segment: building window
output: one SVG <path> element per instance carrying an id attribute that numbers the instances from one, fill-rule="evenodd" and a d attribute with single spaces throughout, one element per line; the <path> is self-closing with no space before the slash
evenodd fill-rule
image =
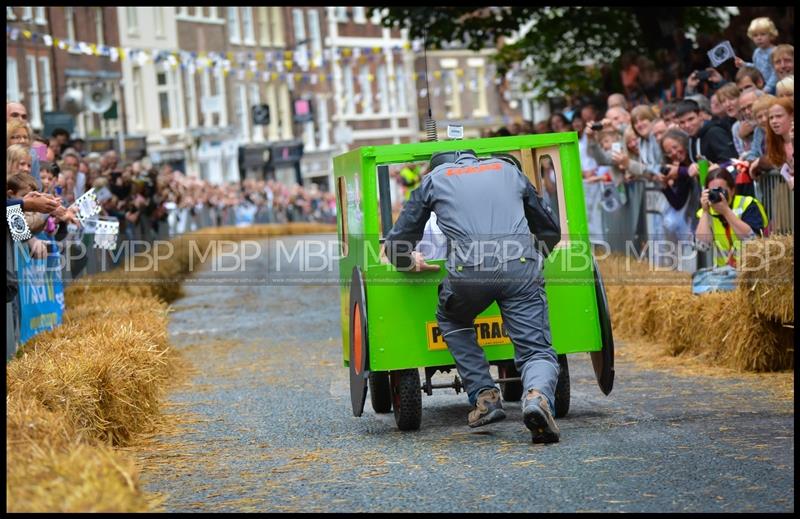
<path id="1" fill-rule="evenodd" d="M 357 7 L 353 6 L 353 22 L 363 24 L 367 22 L 366 18 L 365 7 Z"/>
<path id="2" fill-rule="evenodd" d="M 316 111 L 319 135 L 319 147 L 322 149 L 326 149 L 330 147 L 329 132 L 328 107 L 326 98 L 318 95 L 316 103 Z"/>
<path id="3" fill-rule="evenodd" d="M 295 43 L 296 62 L 304 70 L 308 70 L 308 55 L 307 51 L 308 47 L 306 43 L 306 35 L 303 11 L 300 9 L 292 9 L 292 15 Z"/>
<path id="4" fill-rule="evenodd" d="M 293 125 L 292 112 L 290 104 L 290 97 L 288 87 L 289 86 L 284 83 L 280 85 L 280 107 L 279 111 L 280 115 L 281 137 L 282 140 L 291 140 L 293 137 Z"/>
<path id="5" fill-rule="evenodd" d="M 34 20 L 37 25 L 47 25 L 47 21 L 45 13 L 45 7 L 35 7 L 35 20 Z"/>
<path id="6" fill-rule="evenodd" d="M 259 34 L 259 42 L 261 46 L 270 46 L 270 41 L 269 12 L 268 7 L 258 7 L 258 22 L 259 26 L 258 30 Z"/>
<path id="7" fill-rule="evenodd" d="M 249 124 L 248 118 L 247 87 L 243 84 L 238 84 L 236 90 L 236 114 L 239 125 L 239 136 L 242 141 L 246 142 L 250 140 Z"/>
<path id="8" fill-rule="evenodd" d="M 188 17 L 189 15 L 188 7 L 186 6 L 182 6 L 178 7 L 178 16 L 183 17 Z"/>
<path id="9" fill-rule="evenodd" d="M 377 69 L 378 93 L 380 100 L 380 113 L 388 113 L 393 111 L 393 107 L 391 105 L 391 100 L 389 95 L 387 78 L 385 65 L 379 65 Z"/>
<path id="10" fill-rule="evenodd" d="M 334 17 L 337 22 L 342 23 L 346 23 L 348 20 L 347 11 L 347 7 L 334 7 Z"/>
<path id="11" fill-rule="evenodd" d="M 443 74 L 443 81 L 445 85 L 445 91 L 447 98 L 444 105 L 448 108 L 447 117 L 456 119 L 462 117 L 461 108 L 461 103 L 459 83 L 455 70 L 446 70 Z"/>
<path id="12" fill-rule="evenodd" d="M 154 7 L 155 32 L 157 37 L 161 38 L 165 37 L 165 30 L 164 11 L 164 7 Z"/>
<path id="13" fill-rule="evenodd" d="M 219 7 L 209 7 L 209 19 L 214 20 L 215 20 L 219 19 L 218 8 Z"/>
<path id="14" fill-rule="evenodd" d="M 472 115 L 476 117 L 484 116 L 488 116 L 486 85 L 483 79 L 485 76 L 485 67 L 482 60 L 478 63 L 467 63 L 470 65 L 471 79 L 471 89 L 474 93 L 473 103 L 474 107 Z"/>
<path id="15" fill-rule="evenodd" d="M 268 139 L 271 141 L 277 141 L 279 138 L 279 124 L 278 126 L 279 114 L 276 113 L 277 101 L 275 83 L 270 82 L 267 86 L 267 102 L 270 108 L 271 113 L 270 122 L 268 128 Z"/>
<path id="16" fill-rule="evenodd" d="M 23 7 L 22 17 L 22 21 L 25 22 L 29 22 L 33 21 L 33 8 L 31 7 Z"/>
<path id="17" fill-rule="evenodd" d="M 362 113 L 367 114 L 371 114 L 373 111 L 372 96 L 373 98 L 372 87 L 370 79 L 370 70 L 368 65 L 363 65 L 360 70 L 359 77 L 359 86 L 361 94 L 361 99 Z"/>
<path id="18" fill-rule="evenodd" d="M 20 101 L 19 84 L 17 64 L 15 59 L 7 56 L 7 101 Z"/>
<path id="19" fill-rule="evenodd" d="M 228 18 L 228 22 L 230 35 L 230 42 L 232 43 L 239 44 L 241 39 L 240 35 L 240 31 L 238 9 L 237 7 L 227 7 Z"/>
<path id="20" fill-rule="evenodd" d="M 74 16 L 74 7 L 65 7 L 65 20 L 67 32 L 67 38 L 72 42 L 76 41 L 75 23 Z"/>
<path id="21" fill-rule="evenodd" d="M 244 44 L 255 45 L 255 41 L 253 21 L 253 16 L 252 7 L 242 7 L 242 22 L 244 37 Z"/>
<path id="22" fill-rule="evenodd" d="M 161 129 L 169 129 L 173 127 L 173 122 L 170 98 L 170 92 L 168 76 L 166 72 L 157 72 L 157 88 L 159 104 L 161 125 Z"/>
<path id="23" fill-rule="evenodd" d="M 272 25 L 273 47 L 282 47 L 285 45 L 284 34 L 284 27 L 281 7 L 270 7 L 272 13 L 271 19 Z"/>
<path id="24" fill-rule="evenodd" d="M 30 117 L 29 121 L 32 127 L 37 128 L 41 128 L 41 113 L 39 92 L 36 57 L 32 55 L 27 55 L 26 60 L 28 79 L 28 95 L 27 105 L 30 111 Z"/>
<path id="25" fill-rule="evenodd" d="M 190 128 L 194 128 L 198 126 L 197 106 L 196 89 L 194 71 L 193 69 L 188 68 L 184 70 L 185 82 L 186 105 L 188 108 L 189 124 Z"/>
<path id="26" fill-rule="evenodd" d="M 208 128 L 212 126 L 214 112 L 209 109 L 208 104 L 212 94 L 211 92 L 210 71 L 208 67 L 202 69 L 201 78 L 201 111 L 203 119 L 203 126 Z"/>
<path id="27" fill-rule="evenodd" d="M 7 6 L 7 20 L 15 20 L 17 19 L 14 12 L 13 7 Z"/>
<path id="28" fill-rule="evenodd" d="M 171 69 L 164 71 L 156 71 L 158 102 L 162 129 L 173 130 L 180 130 L 183 125 L 182 109 L 181 108 L 177 90 L 178 86 L 178 77 L 175 70 Z"/>
<path id="29" fill-rule="evenodd" d="M 250 104 L 245 107 L 245 116 L 248 120 L 252 120 L 252 107 L 261 104 L 260 95 L 259 83 L 255 82 L 250 84 Z M 263 125 L 257 125 L 253 124 L 253 142 L 263 142 L 264 139 L 263 134 Z"/>
<path id="30" fill-rule="evenodd" d="M 303 135 L 304 149 L 307 151 L 312 151 L 316 150 L 316 145 L 314 135 L 314 121 L 313 120 L 303 123 Z"/>
<path id="31" fill-rule="evenodd" d="M 343 70 L 344 74 L 344 84 L 345 106 L 345 112 L 348 114 L 355 114 L 355 101 L 354 82 L 352 66 L 345 65 Z"/>
<path id="32" fill-rule="evenodd" d="M 322 42 L 320 25 L 319 12 L 317 9 L 311 9 L 307 12 L 308 18 L 309 32 L 312 52 L 314 60 L 318 67 L 321 63 L 322 59 Z"/>
<path id="33" fill-rule="evenodd" d="M 138 131 L 142 131 L 144 128 L 144 98 L 142 72 L 142 68 L 139 66 L 133 66 L 133 85 L 134 111 L 134 124 Z"/>
<path id="34" fill-rule="evenodd" d="M 126 11 L 127 31 L 129 35 L 138 34 L 138 16 L 137 7 L 126 7 Z"/>
<path id="35" fill-rule="evenodd" d="M 396 72 L 396 107 L 399 113 L 404 113 L 408 111 L 408 105 L 406 83 L 406 78 L 404 70 L 402 68 L 398 68 Z"/>
<path id="36" fill-rule="evenodd" d="M 228 116 L 226 99 L 225 78 L 222 69 L 217 69 L 215 74 L 216 86 L 216 95 L 219 96 L 219 125 L 224 127 L 228 125 Z"/>
<path id="37" fill-rule="evenodd" d="M 51 74 L 49 57 L 45 56 L 40 56 L 39 60 L 41 72 L 42 84 L 42 90 L 41 94 L 43 99 L 42 105 L 45 111 L 54 111 L 53 102 L 51 80 Z"/>
<path id="38" fill-rule="evenodd" d="M 94 7 L 95 22 L 96 36 L 96 41 L 98 45 L 104 45 L 104 26 L 103 7 Z"/>

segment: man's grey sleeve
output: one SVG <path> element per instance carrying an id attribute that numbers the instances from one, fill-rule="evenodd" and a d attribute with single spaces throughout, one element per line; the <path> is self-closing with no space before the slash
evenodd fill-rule
<path id="1" fill-rule="evenodd" d="M 524 210 L 530 231 L 534 234 L 538 241 L 540 251 L 545 258 L 547 257 L 561 238 L 560 224 L 555 218 L 550 207 L 538 194 L 535 188 L 526 177 L 522 176 L 526 184 L 523 196 Z"/>
<path id="2" fill-rule="evenodd" d="M 432 187 L 430 181 L 423 181 L 422 185 L 413 190 L 409 199 L 404 206 L 400 215 L 385 240 L 385 247 L 387 259 L 399 269 L 409 269 L 413 264 L 411 253 L 424 234 L 425 225 L 430 217 L 431 209 L 428 204 L 429 197 L 427 195 Z"/>

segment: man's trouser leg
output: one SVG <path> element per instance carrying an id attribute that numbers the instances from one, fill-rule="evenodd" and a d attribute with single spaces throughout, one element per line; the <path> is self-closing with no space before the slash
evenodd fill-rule
<path id="1" fill-rule="evenodd" d="M 503 291 L 498 303 L 506 330 L 515 347 L 515 365 L 521 376 L 524 391 L 537 388 L 547 399 L 554 412 L 554 398 L 559 372 L 559 367 L 556 353 L 552 346 L 549 316 L 541 269 L 542 260 L 527 259 L 524 263 L 517 260 L 509 261 L 503 276 Z"/>
<path id="2" fill-rule="evenodd" d="M 493 300 L 492 289 L 494 285 L 480 282 L 484 277 L 475 271 L 465 269 L 454 277 L 450 273 L 445 277 L 439 288 L 439 302 L 437 310 L 437 320 L 445 342 L 456 363 L 457 370 L 464 384 L 471 406 L 476 404 L 478 392 L 483 388 L 496 387 L 489 371 L 489 364 L 482 349 L 478 344 L 473 322 L 476 316 L 488 307 Z"/>

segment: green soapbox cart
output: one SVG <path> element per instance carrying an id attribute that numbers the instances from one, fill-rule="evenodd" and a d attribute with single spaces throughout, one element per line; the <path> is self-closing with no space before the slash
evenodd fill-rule
<path id="1" fill-rule="evenodd" d="M 433 376 L 438 370 L 446 374 L 456 366 L 439 332 L 435 315 L 438 298 L 437 286 L 446 273 L 443 260 L 428 260 L 443 267 L 437 272 L 416 273 L 399 271 L 380 254 L 384 238 L 393 226 L 390 168 L 428 160 L 436 152 L 472 149 L 481 157 L 511 154 L 540 194 L 546 196 L 560 221 L 562 238 L 545 262 L 544 272 L 553 344 L 561 369 L 555 396 L 555 417 L 565 417 L 570 406 L 570 384 L 567 354 L 589 352 L 599 387 L 606 396 L 612 390 L 614 377 L 614 346 L 606 295 L 589 238 L 577 136 L 575 132 L 361 147 L 333 158 L 337 203 L 337 223 L 340 253 L 341 330 L 344 366 L 349 367 L 352 410 L 355 416 L 362 416 L 368 390 L 375 413 L 393 413 L 399 430 L 418 430 L 422 420 L 422 391 L 430 396 L 435 388 L 454 388 L 457 393 L 464 388 L 457 375 L 451 384 L 433 383 Z M 513 362 L 514 349 L 503 328 L 498 305 L 494 303 L 474 320 L 478 339 L 490 364 L 496 366 L 503 398 L 507 401 L 519 401 L 524 390 Z M 420 381 L 420 368 L 424 368 L 424 381 Z"/>

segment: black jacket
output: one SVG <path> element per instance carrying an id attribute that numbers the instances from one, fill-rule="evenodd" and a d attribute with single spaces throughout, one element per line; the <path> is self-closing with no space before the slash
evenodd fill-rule
<path id="1" fill-rule="evenodd" d="M 724 161 L 739 158 L 735 148 L 731 132 L 727 130 L 714 121 L 707 121 L 698 132 L 697 136 L 690 138 L 690 144 L 689 155 L 692 162 L 698 162 L 698 154 L 711 162 L 719 164 Z"/>

